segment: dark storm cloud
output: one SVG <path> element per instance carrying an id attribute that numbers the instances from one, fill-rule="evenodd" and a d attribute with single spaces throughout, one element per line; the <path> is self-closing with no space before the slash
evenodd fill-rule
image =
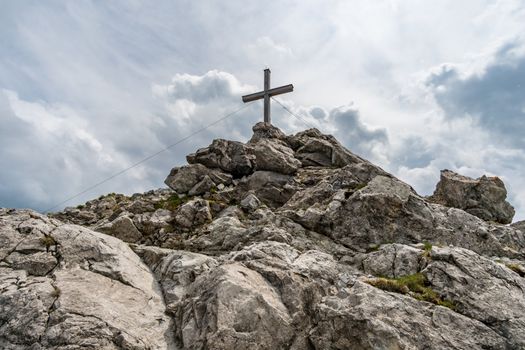
<path id="1" fill-rule="evenodd" d="M 462 118 L 466 116 L 472 117 L 484 128 L 500 137 L 505 137 L 501 141 L 520 147 L 525 146 L 525 54 L 516 54 L 514 50 L 519 48 L 509 43 L 494 56 L 494 62 L 486 67 L 483 72 L 465 77 L 462 77 L 457 68 L 444 66 L 440 72 L 431 75 L 427 81 L 427 85 L 431 87 L 436 100 L 445 113 L 446 117 L 451 119 Z"/>
<path id="2" fill-rule="evenodd" d="M 358 110 L 350 106 L 342 106 L 334 109 L 330 111 L 326 119 L 327 122 L 335 126 L 336 130 L 334 133 L 337 138 L 348 147 L 355 152 L 365 156 L 372 156 L 373 149 L 378 145 L 384 145 L 388 144 L 388 136 L 385 129 L 374 129 L 364 124 L 361 120 Z"/>

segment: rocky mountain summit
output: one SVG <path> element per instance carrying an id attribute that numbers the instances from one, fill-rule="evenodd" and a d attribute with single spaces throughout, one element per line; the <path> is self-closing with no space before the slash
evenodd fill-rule
<path id="1" fill-rule="evenodd" d="M 515 212 L 505 200 L 506 191 L 501 179 L 485 177 L 475 180 L 445 170 L 433 196 L 420 196 L 407 184 L 341 146 L 335 138 L 312 129 L 289 136 L 269 124 L 260 123 L 254 126 L 254 135 L 247 144 L 219 139 L 187 156 L 188 165 L 173 168 L 165 182 L 168 188 L 132 195 L 109 194 L 48 216 L 29 210 L 0 209 L 0 348 L 5 349 L 448 349 L 525 349 L 525 222 L 509 225 Z"/>

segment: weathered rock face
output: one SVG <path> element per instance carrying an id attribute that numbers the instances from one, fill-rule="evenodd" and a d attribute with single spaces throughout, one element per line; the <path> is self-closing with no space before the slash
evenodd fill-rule
<path id="1" fill-rule="evenodd" d="M 287 146 L 284 142 L 277 140 L 262 139 L 253 145 L 252 153 L 255 157 L 255 170 L 261 170 L 272 171 L 283 174 L 292 174 L 296 173 L 301 164 L 299 160 L 295 158 L 293 150 Z"/>
<path id="2" fill-rule="evenodd" d="M 281 130 L 269 123 L 259 122 L 252 128 L 254 133 L 252 137 L 248 143 L 255 143 L 261 140 L 269 139 L 286 140 L 286 136 Z"/>
<path id="3" fill-rule="evenodd" d="M 188 155 L 187 159 L 190 164 L 201 164 L 209 168 L 219 168 L 226 172 L 230 173 L 236 177 L 252 174 L 254 166 L 253 162 L 254 158 L 250 153 L 250 147 L 239 142 L 230 141 L 221 139 L 216 139 L 210 146 L 206 148 L 199 149 L 196 153 Z"/>
<path id="4" fill-rule="evenodd" d="M 165 181 L 170 188 L 129 196 L 111 194 L 53 215 L 54 220 L 30 211 L 0 210 L 0 348 L 13 349 L 292 349 L 525 349 L 525 227 L 521 222 L 508 226 L 497 223 L 504 200 L 498 180 L 480 179 L 483 185 L 473 186 L 455 183 L 439 187 L 441 192 L 464 203 L 466 197 L 478 192 L 476 206 L 490 213 L 493 219 L 479 218 L 462 206 L 442 205 L 417 194 L 410 186 L 344 148 L 332 137 L 311 129 L 289 137 L 271 125 L 258 123 L 248 144 L 217 139 L 208 147 L 188 156 L 189 165 L 175 168 Z"/>
<path id="5" fill-rule="evenodd" d="M 188 193 L 191 195 L 201 195 L 209 191 L 213 188 L 220 185 L 230 185 L 232 182 L 232 176 L 217 169 L 210 169 L 200 164 L 192 164 L 187 166 L 173 168 L 165 181 L 166 185 L 178 193 Z"/>
<path id="6" fill-rule="evenodd" d="M 79 348 L 102 349 L 174 349 L 172 325 L 172 320 L 165 315 L 165 306 L 160 288 L 147 267 L 129 247 L 118 239 L 77 226 L 64 224 L 31 211 L 14 211 L 2 209 L 0 213 L 0 238 L 1 242 L 0 289 L 0 349 L 66 349 Z"/>
<path id="7" fill-rule="evenodd" d="M 310 129 L 292 136 L 288 137 L 287 141 L 290 146 L 295 150 L 296 156 L 302 162 L 303 166 L 342 167 L 349 164 L 362 163 L 364 160 L 345 149 L 333 136 L 320 133 L 318 129 Z"/>
<path id="8" fill-rule="evenodd" d="M 442 170 L 441 177 L 434 193 L 429 199 L 434 202 L 447 206 L 462 209 L 486 221 L 493 221 L 505 224 L 511 223 L 515 212 L 513 207 L 506 201 L 507 191 L 502 181 L 497 177 L 491 177 L 483 176 L 477 179 L 466 177 L 449 170 Z"/>

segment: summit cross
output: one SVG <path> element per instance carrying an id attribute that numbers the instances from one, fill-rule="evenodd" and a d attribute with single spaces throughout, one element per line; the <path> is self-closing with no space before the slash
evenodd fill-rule
<path id="1" fill-rule="evenodd" d="M 270 97 L 281 94 L 287 93 L 293 91 L 293 85 L 291 84 L 286 85 L 279 87 L 270 89 L 270 76 L 271 72 L 268 68 L 264 70 L 264 90 L 259 92 L 243 96 L 242 97 L 243 102 L 245 103 L 253 101 L 260 99 L 264 99 L 264 123 L 271 123 Z"/>

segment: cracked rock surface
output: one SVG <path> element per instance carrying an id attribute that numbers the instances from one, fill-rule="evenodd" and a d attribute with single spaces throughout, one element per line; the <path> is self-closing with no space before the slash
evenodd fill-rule
<path id="1" fill-rule="evenodd" d="M 1 250 L 0 281 L 0 348 L 5 349 L 159 349 L 173 349 L 172 320 L 165 315 L 165 306 L 160 288 L 147 267 L 127 245 L 118 239 L 75 225 L 65 224 L 28 210 L 12 210 L 0 209 Z"/>
<path id="2" fill-rule="evenodd" d="M 337 140 L 314 129 L 287 136 L 272 125 L 258 123 L 249 143 L 217 140 L 187 157 L 189 165 L 173 168 L 166 180 L 167 188 L 130 196 L 110 194 L 47 217 L 29 210 L 0 209 L 0 349 L 294 349 L 525 349 L 525 227 L 521 222 L 507 226 L 458 206 L 422 197 L 407 184 L 341 146 Z M 499 182 L 475 189 L 486 211 L 497 215 L 502 192 Z"/>

